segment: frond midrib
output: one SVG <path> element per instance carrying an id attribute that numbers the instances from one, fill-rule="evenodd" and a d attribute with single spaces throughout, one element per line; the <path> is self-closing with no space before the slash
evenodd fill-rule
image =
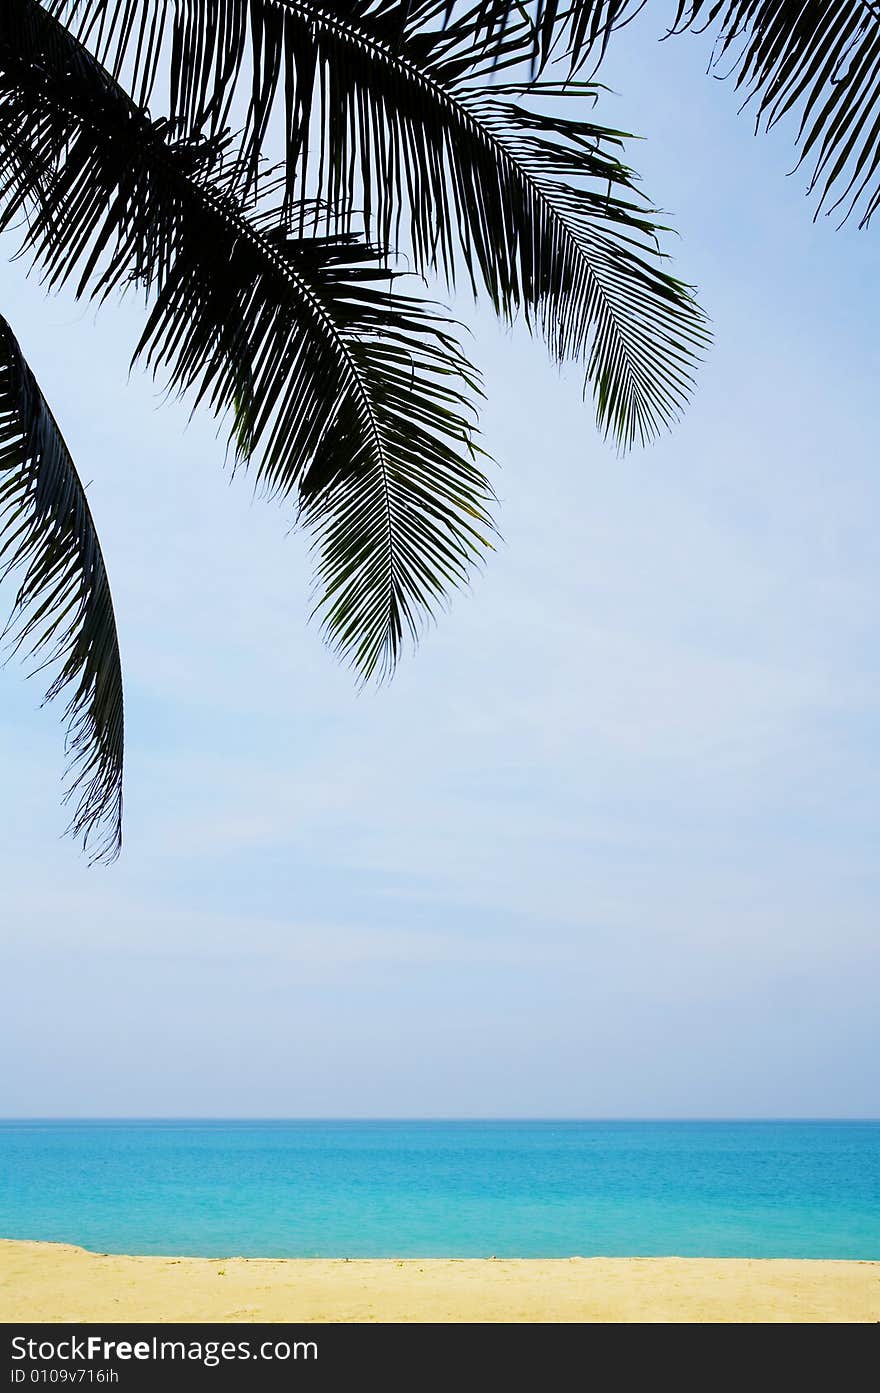
<path id="1" fill-rule="evenodd" d="M 388 479 L 389 463 L 379 420 L 367 384 L 343 335 L 311 286 L 253 225 L 245 215 L 234 208 L 201 179 L 179 168 L 172 148 L 163 140 L 146 114 L 90 51 L 58 19 L 39 8 L 43 18 L 59 32 L 112 95 L 126 110 L 130 119 L 141 125 L 145 137 L 144 148 L 151 149 L 173 179 L 189 191 L 196 190 L 206 208 L 229 229 L 249 243 L 259 255 L 267 261 L 286 285 L 295 289 L 336 349 L 337 360 L 363 411 L 375 465 L 381 473 L 386 504 L 386 528 L 389 544 L 389 589 L 393 593 L 395 571 L 393 533 L 393 509 Z M 81 111 L 71 108 L 70 113 L 85 124 L 90 118 Z M 92 128 L 99 136 L 103 134 L 100 124 L 91 120 Z"/>
<path id="2" fill-rule="evenodd" d="M 390 483 L 390 464 L 379 419 L 369 388 L 343 334 L 311 286 L 246 217 L 200 178 L 181 170 L 174 158 L 174 150 L 157 132 L 149 117 L 95 56 L 57 19 L 43 11 L 47 22 L 59 31 L 118 102 L 127 109 L 129 118 L 140 124 L 148 138 L 144 145 L 153 151 L 171 177 L 185 188 L 197 190 L 210 213 L 250 244 L 270 265 L 284 283 L 295 289 L 334 346 L 345 377 L 361 407 L 374 463 L 382 479 L 387 545 L 388 614 L 393 610 L 397 568 L 394 528 L 394 506 Z M 81 110 L 70 113 L 85 123 L 88 119 Z M 92 130 L 102 135 L 100 125 L 92 121 Z"/>
<path id="3" fill-rule="evenodd" d="M 306 0 L 263 0 L 268 4 L 284 11 L 294 11 L 314 23 L 319 24 L 351 45 L 369 53 L 398 73 L 402 72 L 427 91 L 475 136 L 493 150 L 509 172 L 513 172 L 532 193 L 550 219 L 556 222 L 570 240 L 588 275 L 601 296 L 625 345 L 627 360 L 630 354 L 617 304 L 590 258 L 578 232 L 563 215 L 539 180 L 520 164 L 504 143 L 501 136 L 477 117 L 464 94 L 456 94 L 408 59 L 393 52 L 388 46 L 328 13 L 321 5 L 311 4 Z"/>

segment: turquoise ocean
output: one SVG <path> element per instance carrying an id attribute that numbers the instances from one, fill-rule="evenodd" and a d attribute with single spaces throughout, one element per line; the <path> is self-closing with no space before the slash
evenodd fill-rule
<path id="1" fill-rule="evenodd" d="M 880 1259 L 880 1122 L 312 1121 L 149 1121 L 114 1122 L 0 1121 L 0 1237 L 70 1242 L 101 1252 L 219 1256 L 472 1256 L 531 1257 L 656 1255 Z"/>

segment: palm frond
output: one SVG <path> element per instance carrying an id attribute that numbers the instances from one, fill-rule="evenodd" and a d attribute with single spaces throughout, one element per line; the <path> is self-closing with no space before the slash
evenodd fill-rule
<path id="1" fill-rule="evenodd" d="M 302 488 L 304 512 L 328 540 L 321 576 L 334 598 L 322 608 L 330 634 L 366 675 L 396 661 L 404 628 L 414 632 L 481 550 L 489 524 L 485 506 L 491 491 L 474 460 L 469 402 L 475 378 L 442 320 L 416 301 L 388 294 L 383 255 L 348 238 L 302 238 L 281 207 L 244 214 L 238 200 L 239 166 L 221 141 L 174 140 L 166 123 L 145 116 L 82 46 L 30 0 L 9 0 L 10 8 L 33 20 L 29 30 L 0 13 L 0 167 L 11 187 L 0 225 L 24 210 L 30 218 L 26 244 L 54 287 L 72 280 L 77 293 L 103 296 L 135 279 L 150 292 L 150 310 L 138 351 L 176 387 L 232 421 L 231 438 L 240 458 L 253 457 L 257 481 L 267 494 L 289 497 Z M 389 497 L 384 523 L 376 510 L 361 518 L 360 551 L 349 554 L 330 525 L 336 498 L 350 500 L 378 482 Z M 53 170 L 49 198 L 40 181 L 21 169 Z M 24 145 L 29 154 L 25 165 L 6 156 Z"/>
<path id="2" fill-rule="evenodd" d="M 318 200 L 327 211 L 327 230 L 350 232 L 355 214 L 364 218 L 367 235 L 409 251 L 419 272 L 438 270 L 451 281 L 464 270 L 475 289 L 485 286 L 498 312 L 510 319 L 520 312 L 544 333 L 556 356 L 584 362 L 600 425 L 622 448 L 649 439 L 675 421 L 692 388 L 694 369 L 707 343 L 706 324 L 687 286 L 670 274 L 659 245 L 666 230 L 623 159 L 624 133 L 560 113 L 559 99 L 591 106 L 599 90 L 585 84 L 533 82 L 513 100 L 498 84 L 499 73 L 527 65 L 537 32 L 528 7 L 509 6 L 503 33 L 495 33 L 479 5 L 460 10 L 435 0 L 349 0 L 333 4 L 302 0 L 51 0 L 59 14 L 80 25 L 80 34 L 137 83 L 155 82 L 154 52 L 165 32 L 172 78 L 172 117 L 187 129 L 216 128 L 240 84 L 250 95 L 244 154 L 252 179 L 275 107 L 282 112 L 286 138 L 288 206 L 302 215 Z M 603 35 L 616 10 L 613 5 L 586 24 L 585 34 Z"/>
<path id="3" fill-rule="evenodd" d="M 880 202 L 880 7 L 865 0 L 696 0 L 680 0 L 674 32 L 701 27 L 719 30 L 711 70 L 723 76 L 733 71 L 736 83 L 755 112 L 756 128 L 769 129 L 787 115 L 797 116 L 800 163 L 811 161 L 809 191 L 818 193 L 817 210 L 839 211 L 843 221 L 858 209 L 861 227 L 867 224 Z"/>
<path id="4" fill-rule="evenodd" d="M 666 34 L 708 30 L 717 36 L 709 69 L 720 78 L 732 77 L 744 97 L 743 106 L 754 111 L 756 130 L 768 130 L 787 116 L 797 121 L 798 163 L 810 166 L 808 193 L 817 195 L 817 209 L 839 214 L 842 222 L 856 212 L 864 228 L 880 204 L 880 6 L 872 0 L 678 0 L 673 24 Z M 535 51 L 543 65 L 553 53 L 563 53 L 573 72 L 589 58 L 599 63 L 611 36 L 644 8 L 645 0 L 572 0 L 561 6 L 554 0 L 530 0 L 528 10 L 535 27 Z M 498 38 L 505 32 L 505 18 L 512 10 L 507 0 L 481 0 L 478 19 Z"/>
<path id="5" fill-rule="evenodd" d="M 618 159 L 625 135 L 534 108 L 535 86 L 488 89 L 468 102 L 484 131 L 496 140 L 500 164 L 484 163 L 478 186 L 469 184 L 470 172 L 455 193 L 461 207 L 479 200 L 483 210 L 472 221 L 473 241 L 465 246 L 469 264 L 478 264 L 498 306 L 505 314 L 520 306 L 542 331 L 556 360 L 584 361 L 600 429 L 622 447 L 647 443 L 680 417 L 692 391 L 694 368 L 709 340 L 707 325 L 687 286 L 670 275 L 657 251 L 658 227 L 640 202 L 634 175 Z M 568 81 L 563 85 L 544 83 L 538 93 L 567 101 L 591 98 L 592 86 Z M 508 282 L 491 246 L 496 235 L 516 249 L 517 264 Z"/>
<path id="6" fill-rule="evenodd" d="M 645 8 L 647 0 L 568 0 L 561 4 L 556 0 L 525 0 L 518 6 L 509 0 L 479 0 L 476 9 L 476 27 L 491 51 L 498 52 L 511 24 L 511 17 L 520 9 L 531 26 L 533 67 L 540 70 L 555 58 L 565 59 L 571 72 L 577 71 L 589 57 L 596 63 L 601 60 L 613 32 L 623 27 Z M 455 6 L 450 2 L 446 9 L 451 13 Z"/>
<path id="7" fill-rule="evenodd" d="M 0 316 L 0 577 L 21 576 L 7 633 L 14 651 L 37 660 L 38 670 L 55 669 L 45 700 L 67 694 L 68 749 L 70 760 L 66 798 L 75 802 L 70 832 L 92 847 L 92 860 L 112 861 L 121 848 L 124 719 L 121 667 L 114 612 L 105 565 L 85 492 L 61 432 L 7 321 Z"/>
<path id="8" fill-rule="evenodd" d="M 304 475 L 300 487 L 302 516 L 315 535 L 318 554 L 319 612 L 333 645 L 364 675 L 392 669 L 405 636 L 416 640 L 423 617 L 433 614 L 451 590 L 466 583 L 470 570 L 492 545 L 491 491 L 480 466 L 481 452 L 474 438 L 471 403 L 480 393 L 479 378 L 462 354 L 447 319 L 435 309 L 389 290 L 390 276 L 369 251 L 347 238 L 291 240 L 287 248 L 335 306 L 345 306 L 344 331 L 367 391 L 375 448 L 362 454 L 356 466 L 340 469 L 334 458 L 318 457 Z M 339 420 L 335 429 L 344 436 L 347 422 Z"/>

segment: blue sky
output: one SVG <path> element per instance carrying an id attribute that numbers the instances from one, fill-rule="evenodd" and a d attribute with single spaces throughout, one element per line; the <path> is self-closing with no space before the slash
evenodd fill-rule
<path id="1" fill-rule="evenodd" d="M 598 439 L 575 372 L 557 373 L 522 330 L 509 334 L 478 313 L 474 353 L 487 375 L 486 441 L 497 460 L 504 546 L 385 690 L 359 692 L 310 628 L 306 541 L 224 469 L 213 426 L 126 369 L 140 318 L 135 304 L 94 309 L 45 296 L 19 263 L 0 269 L 1 300 L 72 443 L 100 528 L 120 621 L 127 685 L 127 848 L 114 869 L 89 868 L 62 833 L 60 711 L 39 711 L 40 690 L 12 666 L 0 672 L 0 748 L 4 762 L 0 1006 L 0 1115 L 878 1115 L 877 1065 L 880 586 L 877 233 L 813 223 L 787 130 L 756 142 L 732 88 L 704 76 L 705 44 L 692 37 L 658 46 L 644 22 L 620 37 L 602 76 L 615 90 L 598 109 L 602 120 L 649 135 L 630 157 L 681 233 L 676 262 L 711 314 L 717 339 L 686 421 L 660 446 L 619 459 Z"/>

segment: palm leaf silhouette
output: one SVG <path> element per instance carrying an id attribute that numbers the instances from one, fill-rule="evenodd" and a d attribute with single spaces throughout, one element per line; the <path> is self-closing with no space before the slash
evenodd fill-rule
<path id="1" fill-rule="evenodd" d="M 113 860 L 120 850 L 122 833 L 123 701 L 121 666 L 114 612 L 104 560 L 84 490 L 61 432 L 8 323 L 0 316 L 0 566 L 3 576 L 20 576 L 13 614 L 6 631 L 14 651 L 38 660 L 38 669 L 56 669 L 46 700 L 67 693 L 68 749 L 71 757 L 67 798 L 75 803 L 70 831 L 89 845 L 94 860 Z"/>
<path id="2" fill-rule="evenodd" d="M 601 429 L 621 447 L 649 439 L 681 413 L 708 334 L 689 288 L 669 273 L 660 244 L 664 229 L 623 158 L 627 136 L 584 118 L 600 90 L 588 83 L 544 75 L 558 20 L 577 49 L 574 13 L 402 0 L 6 0 L 0 10 L 0 230 L 23 225 L 22 246 L 48 287 L 99 300 L 134 287 L 145 299 L 145 324 L 134 353 L 172 389 L 215 414 L 235 460 L 263 493 L 287 503 L 315 538 L 316 608 L 330 642 L 363 678 L 386 673 L 492 546 L 492 495 L 475 429 L 480 378 L 461 350 L 454 324 L 440 307 L 408 292 L 396 267 L 467 283 L 509 321 L 519 315 L 544 335 L 555 358 L 583 363 Z M 85 835 L 107 826 L 122 759 L 121 693 L 117 727 L 106 678 L 89 667 L 100 645 L 86 622 L 95 595 L 83 590 L 76 630 L 66 631 L 65 591 L 49 590 L 38 612 L 73 652 L 86 626 L 75 699 L 73 748 L 88 777 L 73 827 Z M 72 463 L 43 470 L 41 488 L 57 493 L 40 518 L 67 516 Z M 69 542 L 71 587 L 85 523 Z"/>
<path id="3" fill-rule="evenodd" d="M 367 234 L 409 251 L 419 272 L 437 269 L 453 281 L 458 270 L 489 294 L 496 309 L 508 319 L 520 311 L 542 331 L 556 358 L 584 362 L 601 429 L 623 447 L 646 442 L 677 419 L 692 389 L 694 367 L 707 343 L 706 324 L 687 287 L 666 270 L 656 213 L 639 193 L 635 175 L 620 159 L 626 136 L 559 110 L 560 103 L 577 100 L 581 109 L 598 94 L 594 86 L 549 81 L 500 87 L 497 72 L 522 67 L 532 49 L 534 28 L 510 6 L 502 40 L 475 30 L 476 10 L 452 18 L 446 3 L 362 0 L 323 4 L 312 0 L 189 0 L 183 5 L 160 0 L 54 0 L 54 10 L 78 25 L 81 37 L 97 45 L 114 73 L 127 73 L 145 100 L 159 80 L 164 42 L 171 79 L 171 117 L 189 132 L 221 129 L 236 94 L 247 94 L 247 120 L 242 152 L 252 180 L 277 105 L 286 148 L 288 204 L 303 214 L 318 199 L 326 210 L 328 228 L 349 231 L 356 208 L 363 213 Z"/>
<path id="4" fill-rule="evenodd" d="M 673 12 L 656 9 L 666 35 L 707 30 L 716 37 L 710 68 L 717 77 L 733 77 L 744 98 L 744 107 L 754 113 L 756 128 L 768 130 L 787 116 L 795 119 L 799 161 L 811 167 L 808 191 L 817 195 L 817 211 L 837 212 L 842 222 L 856 212 L 864 228 L 880 203 L 880 8 L 868 0 L 677 0 Z M 612 34 L 645 8 L 648 0 L 573 0 L 561 7 L 556 0 L 533 0 L 526 6 L 533 30 L 533 59 L 539 66 L 564 52 L 570 72 L 602 60 Z M 481 0 L 476 19 L 501 53 L 511 10 L 507 0 Z"/>
<path id="5" fill-rule="evenodd" d="M 144 332 L 136 350 L 173 385 L 232 421 L 230 436 L 241 461 L 253 460 L 258 484 L 270 495 L 299 496 L 302 514 L 324 538 L 318 605 L 332 640 L 364 675 L 394 666 L 405 631 L 413 635 L 488 544 L 490 488 L 477 462 L 471 401 L 479 386 L 446 321 L 432 307 L 388 290 L 389 273 L 377 252 L 349 237 L 304 238 L 290 232 L 284 210 L 270 207 L 246 216 L 235 196 L 241 164 L 225 160 L 222 143 L 173 139 L 167 123 L 150 121 L 89 53 L 44 15 L 32 31 L 32 48 L 0 72 L 0 149 L 15 151 L 5 222 L 25 211 L 29 221 L 26 243 L 53 287 L 73 279 L 76 293 L 102 297 L 133 279 L 154 291 Z M 47 170 L 51 172 L 51 198 L 43 193 Z"/>

